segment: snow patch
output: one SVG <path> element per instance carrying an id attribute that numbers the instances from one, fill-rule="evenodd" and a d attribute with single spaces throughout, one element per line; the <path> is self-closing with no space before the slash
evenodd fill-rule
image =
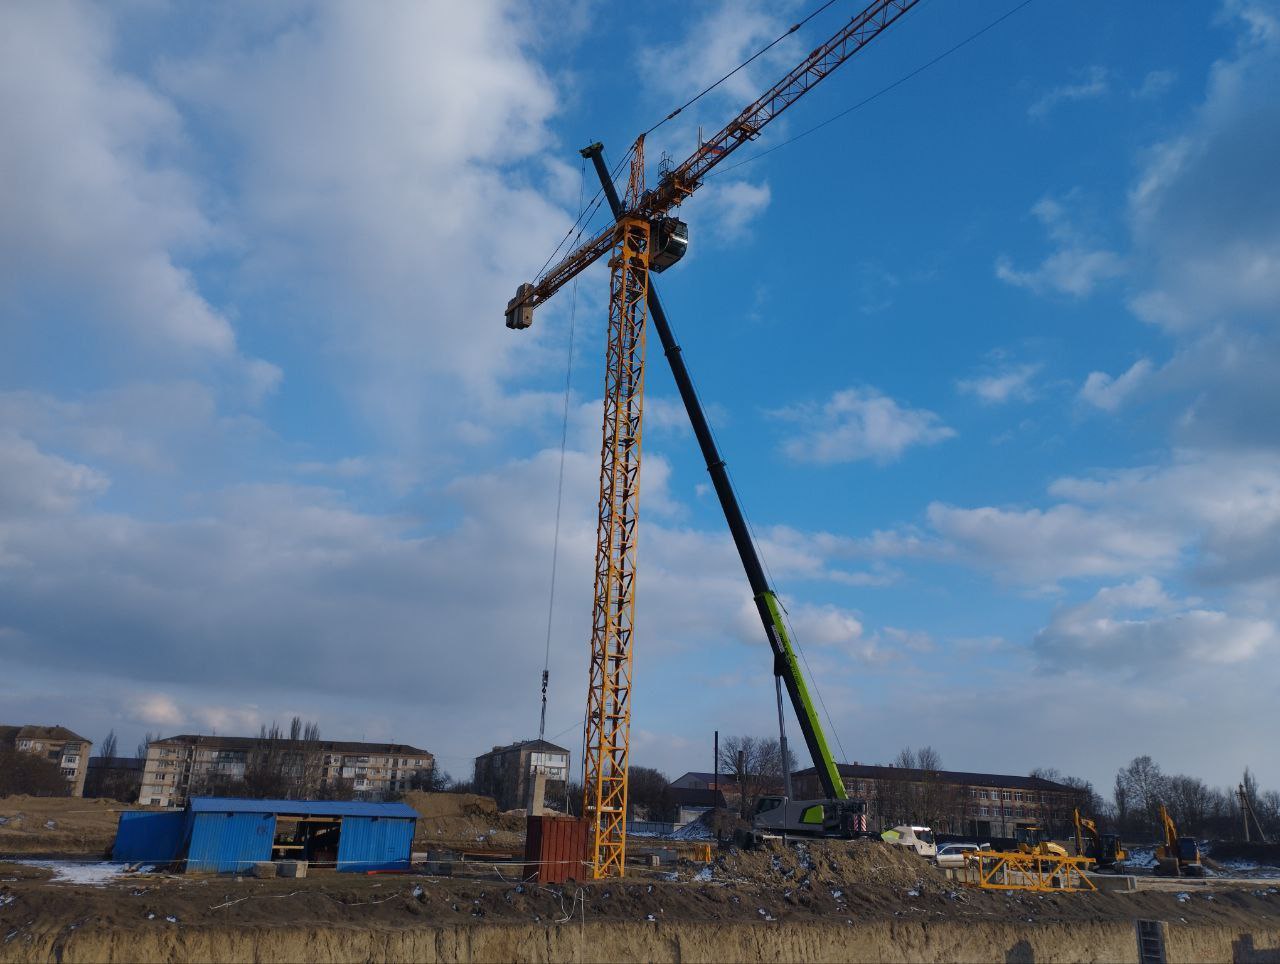
<path id="1" fill-rule="evenodd" d="M 103 886 L 109 882 L 129 872 L 130 864 L 104 861 L 87 863 L 83 862 L 52 860 L 18 860 L 13 862 L 35 867 L 46 868 L 53 872 L 53 881 L 96 886 Z"/>

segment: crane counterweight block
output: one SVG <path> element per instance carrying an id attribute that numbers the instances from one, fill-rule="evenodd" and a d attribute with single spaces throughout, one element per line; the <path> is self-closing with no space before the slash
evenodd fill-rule
<path id="1" fill-rule="evenodd" d="M 534 307 L 529 294 L 534 288 L 533 284 L 526 283 L 520 285 L 515 296 L 508 302 L 505 314 L 506 326 L 510 329 L 521 330 L 531 327 Z"/>

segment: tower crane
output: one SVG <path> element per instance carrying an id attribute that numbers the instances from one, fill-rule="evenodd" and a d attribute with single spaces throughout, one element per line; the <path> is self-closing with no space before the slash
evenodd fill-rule
<path id="1" fill-rule="evenodd" d="M 610 289 L 586 740 L 583 813 L 590 825 L 590 862 L 594 878 L 624 874 L 631 688 L 646 321 L 650 302 L 649 272 L 662 272 L 680 260 L 688 246 L 687 225 L 672 213 L 700 187 L 709 173 L 745 143 L 758 139 L 765 126 L 904 15 L 919 0 L 874 0 L 679 164 L 664 171 L 654 189 L 645 187 L 644 135 L 634 143 L 625 193 L 615 223 L 575 249 L 532 282 L 521 285 L 506 307 L 506 327 L 521 330 L 531 327 L 534 310 L 593 263 L 608 255 Z M 826 794 L 837 801 L 847 797 L 787 636 L 777 599 L 767 582 L 725 475 L 713 468 L 714 445 L 701 446 L 744 564 L 775 659 L 775 678 L 784 681 Z M 693 395 L 686 371 L 671 362 L 687 406 Z M 707 427 L 700 409 L 690 408 L 696 430 Z M 675 340 L 662 337 L 670 360 Z M 664 319 L 658 331 L 670 334 Z"/>

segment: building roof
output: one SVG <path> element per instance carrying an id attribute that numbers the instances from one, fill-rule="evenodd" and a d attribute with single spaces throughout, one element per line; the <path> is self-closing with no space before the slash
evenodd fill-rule
<path id="1" fill-rule="evenodd" d="M 419 815 L 416 810 L 404 803 L 381 803 L 357 801 L 326 801 L 234 798 L 196 797 L 189 800 L 188 807 L 193 813 L 247 813 L 302 814 L 320 816 L 356 816 L 418 819 Z"/>
<path id="2" fill-rule="evenodd" d="M 737 782 L 732 773 L 722 772 L 718 775 L 712 772 L 696 771 L 688 771 L 672 782 L 678 782 L 687 778 L 693 778 L 708 784 L 716 784 L 717 778 L 721 787 L 736 788 Z"/>
<path id="3" fill-rule="evenodd" d="M 728 806 L 723 791 L 698 788 L 668 787 L 667 793 L 672 804 L 678 807 L 712 807 L 711 797 L 714 792 L 715 800 L 714 806 L 723 808 Z"/>
<path id="4" fill-rule="evenodd" d="M 837 764 L 841 778 L 893 780 L 912 782 L 922 782 L 928 778 L 944 783 L 972 786 L 1064 792 L 1074 792 L 1076 788 L 1052 781 L 1037 777 L 946 770 L 928 771 L 909 768 L 855 764 Z M 794 773 L 793 777 L 811 776 L 816 775 L 816 768 L 811 767 Z"/>
<path id="5" fill-rule="evenodd" d="M 23 725 L 21 726 L 0 726 L 0 742 L 11 743 L 19 739 L 36 739 L 56 741 L 76 741 L 84 743 L 92 742 L 61 725 L 46 726 L 40 725 Z"/>
<path id="6" fill-rule="evenodd" d="M 536 739 L 519 741 L 503 746 L 495 746 L 489 751 L 479 756 L 488 756 L 494 754 L 509 752 L 516 750 L 525 749 L 532 751 L 541 751 L 558 752 L 568 754 L 569 750 L 545 740 Z"/>
<path id="7" fill-rule="evenodd" d="M 417 756 L 435 759 L 430 752 L 410 745 L 343 741 L 320 741 L 299 741 L 322 752 L 352 754 L 374 754 Z M 252 749 L 263 742 L 260 737 L 209 736 L 194 734 L 183 734 L 152 741 L 151 745 L 195 745 L 204 747 L 224 749 Z M 281 742 L 294 742 L 283 737 Z"/>
<path id="8" fill-rule="evenodd" d="M 114 757 L 110 758 L 98 757 L 90 757 L 88 763 L 89 770 L 102 769 L 129 770 L 144 771 L 146 760 L 132 757 Z"/>

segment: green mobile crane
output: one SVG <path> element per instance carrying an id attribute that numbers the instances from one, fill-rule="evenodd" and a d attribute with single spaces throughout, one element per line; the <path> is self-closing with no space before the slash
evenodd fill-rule
<path id="1" fill-rule="evenodd" d="M 756 834 L 794 834 L 814 836 L 850 836 L 866 831 L 866 802 L 849 799 L 823 732 L 819 717 L 806 685 L 782 615 L 782 608 L 766 575 L 692 381 L 651 277 L 646 291 L 649 315 L 657 332 L 744 569 L 772 652 L 786 795 L 761 797 L 752 821 Z M 825 795 L 821 800 L 793 800 L 782 701 L 782 687 L 785 686 Z M 583 149 L 580 154 L 591 160 L 616 219 L 625 212 L 603 158 L 603 146 L 597 142 Z"/>

